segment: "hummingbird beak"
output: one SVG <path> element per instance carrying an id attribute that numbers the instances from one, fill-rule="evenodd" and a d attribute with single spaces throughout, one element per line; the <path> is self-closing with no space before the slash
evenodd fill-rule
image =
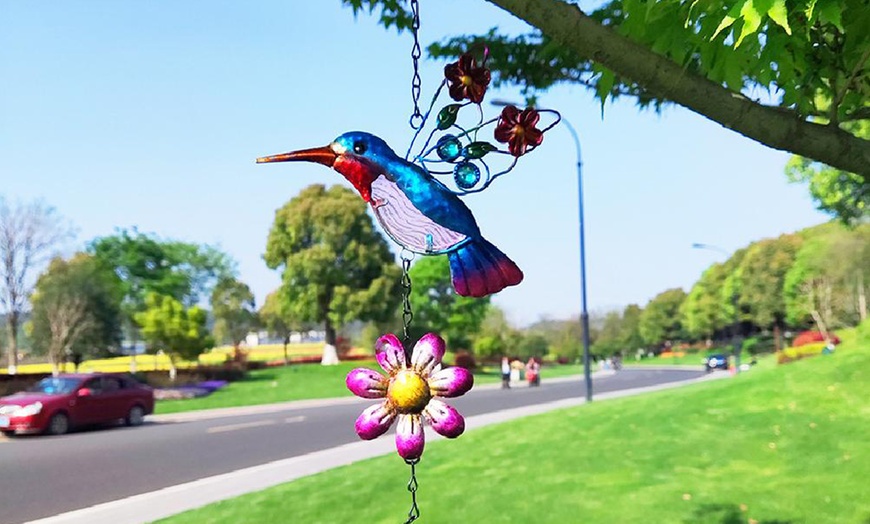
<path id="1" fill-rule="evenodd" d="M 264 157 L 257 158 L 256 163 L 288 162 L 295 161 L 303 161 L 319 163 L 327 166 L 332 167 L 338 156 L 331 146 L 325 146 L 323 147 L 313 148 Z"/>

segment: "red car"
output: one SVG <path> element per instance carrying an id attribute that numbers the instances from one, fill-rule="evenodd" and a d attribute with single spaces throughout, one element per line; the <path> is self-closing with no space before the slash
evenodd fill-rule
<path id="1" fill-rule="evenodd" d="M 129 376 L 98 373 L 84 374 L 68 374 L 45 378 L 26 391 L 0 398 L 0 432 L 7 435 L 18 433 L 45 433 L 55 435 L 64 434 L 73 427 L 123 421 L 129 426 L 141 425 L 146 415 L 154 412 L 154 394 L 152 388 L 141 384 Z"/>

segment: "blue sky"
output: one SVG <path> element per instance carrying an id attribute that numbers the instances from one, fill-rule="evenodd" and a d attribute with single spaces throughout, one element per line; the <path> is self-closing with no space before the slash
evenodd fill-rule
<path id="1" fill-rule="evenodd" d="M 410 35 L 385 30 L 366 14 L 356 19 L 339 1 L 181 1 L 125 2 L 103 0 L 0 2 L 0 194 L 13 201 L 43 198 L 76 226 L 79 235 L 68 251 L 119 227 L 132 227 L 164 237 L 218 245 L 238 260 L 241 278 L 253 287 L 259 302 L 280 283 L 279 275 L 267 268 L 261 258 L 275 210 L 309 184 L 347 183 L 323 166 L 297 164 L 255 165 L 255 157 L 325 144 L 343 132 L 356 129 L 374 132 L 403 153 L 410 140 Z M 753 241 L 823 222 L 803 187 L 787 184 L 782 169 L 789 155 L 766 148 L 682 108 L 667 108 L 661 115 L 639 110 L 626 100 L 607 105 L 602 120 L 599 103 L 579 86 L 562 86 L 540 96 L 541 104 L 558 109 L 579 130 L 583 155 L 589 309 L 595 311 L 646 301 L 665 289 L 680 286 L 687 290 L 709 264 L 724 256 L 690 248 L 693 241 L 715 244 L 730 252 Z M 580 312 L 576 152 L 567 129 L 558 127 L 547 134 L 543 145 L 484 193 L 465 197 L 485 236 L 517 262 L 526 274 L 525 281 L 494 298 L 520 326 L 544 317 L 563 318 Z M 516 33 L 525 25 L 483 0 L 422 0 L 421 41 L 427 43 L 455 33 L 484 31 L 495 25 Z M 425 61 L 422 68 L 423 98 L 428 101 L 441 79 L 444 62 Z M 515 90 L 490 91 L 487 98 L 520 99 Z M 485 104 L 486 116 L 496 116 L 498 109 Z"/>

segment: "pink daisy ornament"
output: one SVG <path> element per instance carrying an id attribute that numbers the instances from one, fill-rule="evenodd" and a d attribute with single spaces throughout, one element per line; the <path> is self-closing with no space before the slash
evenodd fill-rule
<path id="1" fill-rule="evenodd" d="M 457 410 L 434 397 L 459 397 L 473 387 L 473 376 L 467 369 L 456 367 L 441 368 L 441 363 L 445 350 L 445 340 L 433 333 L 427 333 L 414 346 L 409 366 L 402 344 L 394 334 L 381 336 L 376 343 L 376 359 L 387 375 L 365 368 L 358 368 L 347 374 L 346 385 L 350 391 L 362 398 L 384 398 L 382 402 L 365 409 L 355 423 L 356 432 L 363 440 L 371 440 L 384 434 L 397 418 L 396 443 L 398 455 L 409 461 L 419 459 L 424 449 L 423 419 L 438 433 L 449 438 L 455 438 L 462 434 L 465 428 L 464 418 Z"/>

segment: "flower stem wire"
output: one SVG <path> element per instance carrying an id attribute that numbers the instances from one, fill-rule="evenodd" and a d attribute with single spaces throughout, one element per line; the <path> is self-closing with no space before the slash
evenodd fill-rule
<path id="1" fill-rule="evenodd" d="M 402 315 L 403 325 L 403 341 L 406 360 L 407 364 L 411 362 L 410 347 L 409 343 L 410 339 L 409 327 L 413 319 L 413 313 L 410 300 L 411 290 L 411 280 L 409 272 L 410 266 L 413 259 L 413 254 L 408 254 L 403 250 L 401 255 L 402 265 L 402 299 L 403 311 Z"/>
<path id="2" fill-rule="evenodd" d="M 416 464 L 420 461 L 418 458 L 413 460 L 406 460 L 406 462 L 411 468 L 411 476 L 407 488 L 411 494 L 412 500 L 412 505 L 408 514 L 408 518 L 405 522 L 405 524 L 409 524 L 417 520 L 420 516 L 420 511 L 416 499 L 416 494 L 418 487 L 418 483 L 416 478 L 415 469 Z"/>

